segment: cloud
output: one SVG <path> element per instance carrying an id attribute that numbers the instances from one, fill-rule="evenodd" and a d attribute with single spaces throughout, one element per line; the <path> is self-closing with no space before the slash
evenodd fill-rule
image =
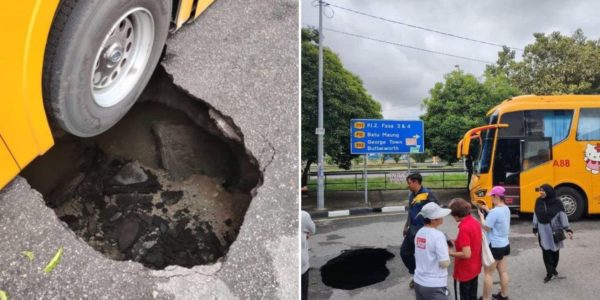
<path id="1" fill-rule="evenodd" d="M 330 3 L 390 19 L 481 40 L 522 48 L 534 41 L 533 33 L 540 32 L 547 34 L 556 31 L 569 35 L 581 27 L 588 38 L 597 40 L 600 36 L 600 19 L 596 16 L 600 8 L 600 1 L 577 1 L 573 0 L 527 1 L 516 0 L 498 1 L 469 1 L 375 0 L 371 1 L 351 0 L 328 0 Z M 480 77 L 485 68 L 485 64 L 408 49 L 325 31 L 325 46 L 338 53 L 345 67 L 360 77 L 369 93 L 382 104 L 384 118 L 394 119 L 416 119 L 422 114 L 421 105 L 423 99 L 429 96 L 429 90 L 457 65 L 464 71 Z M 500 48 L 441 35 L 362 16 L 336 8 L 326 8 L 325 13 L 333 18 L 324 18 L 324 27 L 431 50 L 495 62 Z M 301 0 L 301 23 L 304 28 L 307 24 L 318 27 L 318 7 L 313 7 L 313 0 Z"/>

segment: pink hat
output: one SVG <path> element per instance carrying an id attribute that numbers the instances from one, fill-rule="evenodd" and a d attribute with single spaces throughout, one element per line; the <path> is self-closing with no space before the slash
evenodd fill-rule
<path id="1" fill-rule="evenodd" d="M 492 196 L 496 196 L 503 197 L 505 194 L 505 188 L 501 186 L 494 186 L 488 194 L 488 195 Z"/>

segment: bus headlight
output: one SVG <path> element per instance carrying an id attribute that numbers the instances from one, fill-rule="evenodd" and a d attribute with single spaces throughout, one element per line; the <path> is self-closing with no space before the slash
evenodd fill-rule
<path id="1" fill-rule="evenodd" d="M 479 190 L 475 193 L 477 197 L 484 197 L 487 191 L 488 190 L 482 189 L 484 190 Z"/>

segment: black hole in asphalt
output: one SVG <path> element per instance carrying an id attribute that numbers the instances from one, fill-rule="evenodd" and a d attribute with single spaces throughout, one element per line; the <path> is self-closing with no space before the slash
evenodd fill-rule
<path id="1" fill-rule="evenodd" d="M 350 290 L 370 285 L 384 280 L 390 273 L 386 266 L 386 262 L 395 256 L 385 249 L 379 248 L 364 248 L 345 251 L 340 255 L 328 261 L 320 270 L 323 283 L 328 286 L 339 289 Z"/>
<path id="2" fill-rule="evenodd" d="M 241 142 L 225 137 L 211 118 L 208 105 L 176 87 L 162 68 L 158 68 L 139 101 L 126 116 L 110 130 L 97 137 L 84 139 L 66 135 L 55 138 L 55 147 L 27 167 L 22 174 L 34 188 L 42 193 L 47 204 L 68 227 L 95 249 L 111 259 L 137 261 L 150 268 L 161 269 L 169 265 L 191 266 L 213 263 L 225 255 L 238 234 L 251 199 L 252 190 L 263 181 L 255 159 L 249 155 Z"/>

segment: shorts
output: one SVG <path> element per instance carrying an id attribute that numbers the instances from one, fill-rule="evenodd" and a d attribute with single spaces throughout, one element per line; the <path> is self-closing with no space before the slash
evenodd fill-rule
<path id="1" fill-rule="evenodd" d="M 496 248 L 492 247 L 490 243 L 489 247 L 491 251 L 493 258 L 497 261 L 498 261 L 502 260 L 504 256 L 510 255 L 510 244 L 504 247 Z"/>
<path id="2" fill-rule="evenodd" d="M 417 300 L 450 300 L 450 293 L 447 287 L 426 287 L 422 286 L 415 282 L 415 292 Z"/>

